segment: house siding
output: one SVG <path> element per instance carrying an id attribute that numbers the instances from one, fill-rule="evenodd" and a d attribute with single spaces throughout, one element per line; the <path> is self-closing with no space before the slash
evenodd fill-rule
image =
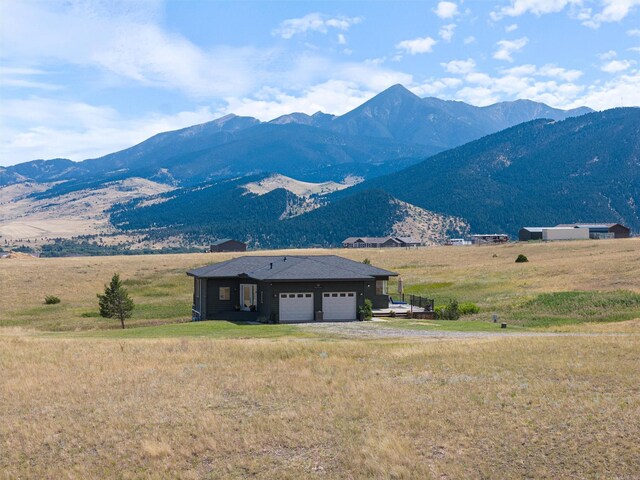
<path id="1" fill-rule="evenodd" d="M 519 241 L 521 241 L 542 240 L 542 231 L 531 231 L 525 228 L 523 228 L 519 230 Z"/>
<path id="2" fill-rule="evenodd" d="M 201 319 L 254 319 L 262 321 L 279 320 L 279 302 L 281 293 L 302 293 L 311 292 L 314 296 L 314 312 L 322 311 L 322 294 L 326 292 L 356 292 L 356 305 L 358 309 L 364 305 L 364 298 L 370 298 L 374 309 L 386 308 L 388 304 L 388 295 L 376 295 L 376 280 L 364 281 L 267 282 L 263 282 L 250 279 L 224 278 L 222 279 L 199 279 L 206 285 L 203 289 L 203 295 L 202 304 L 206 306 Z M 240 284 L 253 283 L 257 284 L 257 312 L 237 312 L 236 307 L 240 305 Z M 230 301 L 219 300 L 219 287 L 230 287 Z M 379 280 L 388 280 L 388 277 L 380 277 Z"/>
<path id="3" fill-rule="evenodd" d="M 217 245 L 210 245 L 210 252 L 242 252 L 246 251 L 247 247 L 245 243 L 233 240 L 228 241 Z"/>
<path id="4" fill-rule="evenodd" d="M 609 228 L 609 232 L 613 233 L 614 234 L 614 238 L 629 238 L 630 236 L 630 229 L 622 225 L 618 224 L 614 225 Z"/>

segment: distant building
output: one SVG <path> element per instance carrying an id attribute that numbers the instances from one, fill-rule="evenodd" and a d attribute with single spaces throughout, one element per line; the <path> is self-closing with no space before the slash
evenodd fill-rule
<path id="1" fill-rule="evenodd" d="M 210 248 L 210 252 L 245 252 L 247 249 L 247 245 L 246 243 L 231 239 L 221 239 L 211 244 Z"/>
<path id="2" fill-rule="evenodd" d="M 589 240 L 589 231 L 587 228 L 575 227 L 562 227 L 546 227 L 542 229 L 542 241 L 567 240 Z"/>
<path id="3" fill-rule="evenodd" d="M 556 227 L 568 227 L 587 228 L 589 231 L 589 238 L 595 239 L 618 238 L 630 238 L 630 228 L 618 223 L 611 223 L 603 224 L 593 223 L 591 224 L 561 224 Z"/>
<path id="4" fill-rule="evenodd" d="M 342 241 L 342 246 L 345 248 L 386 248 L 409 247 L 415 247 L 422 246 L 422 242 L 420 240 L 410 237 L 395 237 L 388 236 L 384 237 L 350 237 Z"/>
<path id="5" fill-rule="evenodd" d="M 523 242 L 524 241 L 542 240 L 543 234 L 543 229 L 546 227 L 524 227 L 519 230 L 519 241 Z"/>
<path id="6" fill-rule="evenodd" d="M 509 240 L 509 236 L 506 234 L 477 234 L 472 236 L 472 241 L 474 245 L 479 245 L 496 244 L 507 243 Z"/>
<path id="7" fill-rule="evenodd" d="M 448 240 L 445 244 L 445 245 L 452 246 L 463 246 L 472 245 L 472 242 L 464 239 L 462 238 L 455 238 Z"/>
<path id="8" fill-rule="evenodd" d="M 524 227 L 519 230 L 519 241 L 544 240 L 544 241 L 559 240 L 592 239 L 623 238 L 630 238 L 630 229 L 620 224 L 560 224 L 554 227 Z"/>

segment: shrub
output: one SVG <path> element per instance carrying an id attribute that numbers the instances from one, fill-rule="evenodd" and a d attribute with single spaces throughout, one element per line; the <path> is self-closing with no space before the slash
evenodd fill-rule
<path id="1" fill-rule="evenodd" d="M 475 304 L 471 302 L 464 302 L 459 305 L 459 309 L 460 315 L 467 315 L 476 314 L 480 311 L 479 307 Z"/>
<path id="2" fill-rule="evenodd" d="M 519 254 L 515 261 L 515 263 L 523 263 L 528 262 L 528 258 L 524 255 L 523 254 Z"/>
<path id="3" fill-rule="evenodd" d="M 55 304 L 57 304 L 61 302 L 60 298 L 56 296 L 52 295 L 47 295 L 46 297 L 45 295 L 45 299 L 44 303 L 48 305 Z"/>
<path id="4" fill-rule="evenodd" d="M 460 310 L 458 302 L 456 299 L 450 299 L 446 305 L 441 305 L 436 307 L 435 310 L 436 318 L 444 320 L 455 320 L 459 319 L 460 315 Z"/>
<path id="5" fill-rule="evenodd" d="M 365 258 L 362 262 L 362 263 L 367 265 L 371 265 L 371 261 L 367 258 Z"/>
<path id="6" fill-rule="evenodd" d="M 359 308 L 358 312 L 363 320 L 371 320 L 372 316 L 373 316 L 372 311 L 373 309 L 371 300 L 367 299 L 364 300 L 364 305 Z"/>

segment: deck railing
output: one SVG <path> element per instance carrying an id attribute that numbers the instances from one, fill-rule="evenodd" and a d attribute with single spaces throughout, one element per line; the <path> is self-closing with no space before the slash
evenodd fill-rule
<path id="1" fill-rule="evenodd" d="M 402 300 L 405 301 L 412 306 L 422 308 L 426 311 L 430 312 L 434 311 L 434 299 L 430 299 L 425 297 L 423 297 L 416 295 L 408 295 L 402 294 Z"/>

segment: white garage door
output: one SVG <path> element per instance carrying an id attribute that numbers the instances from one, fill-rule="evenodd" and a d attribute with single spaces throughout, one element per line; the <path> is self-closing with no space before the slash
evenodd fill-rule
<path id="1" fill-rule="evenodd" d="M 323 308 L 323 320 L 356 320 L 356 292 L 327 292 L 323 294 L 322 302 Z"/>
<path id="2" fill-rule="evenodd" d="M 279 318 L 280 322 L 302 322 L 314 320 L 314 310 L 313 293 L 307 293 L 281 293 L 279 296 Z"/>

